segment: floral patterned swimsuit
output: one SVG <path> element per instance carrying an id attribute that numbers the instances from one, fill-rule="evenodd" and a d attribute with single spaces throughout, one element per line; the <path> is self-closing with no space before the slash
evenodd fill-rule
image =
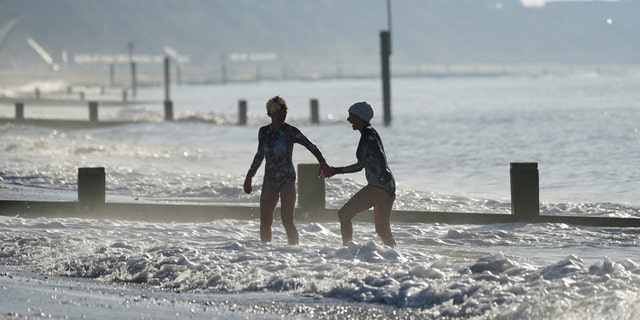
<path id="1" fill-rule="evenodd" d="M 364 168 L 367 181 L 369 185 L 381 188 L 387 192 L 391 196 L 395 196 L 395 180 L 388 166 L 383 145 L 378 133 L 370 126 L 361 130 L 361 136 L 356 153 L 358 162 L 349 166 L 334 168 L 334 173 L 351 173 L 360 171 Z"/>
<path id="2" fill-rule="evenodd" d="M 304 146 L 316 157 L 319 162 L 323 162 L 324 159 L 319 149 L 297 128 L 286 123 L 279 130 L 275 131 L 271 124 L 264 126 L 259 129 L 259 142 L 257 151 L 248 172 L 248 176 L 252 177 L 255 175 L 263 160 L 266 159 L 264 179 L 264 183 L 273 187 L 276 191 L 280 191 L 283 185 L 291 181 L 296 181 L 296 176 L 295 169 L 292 161 L 292 157 L 294 142 Z"/>

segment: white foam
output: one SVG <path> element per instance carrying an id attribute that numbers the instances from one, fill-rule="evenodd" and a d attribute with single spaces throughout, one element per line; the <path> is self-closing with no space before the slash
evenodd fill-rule
<path id="1" fill-rule="evenodd" d="M 583 237 L 598 237 L 590 240 L 599 243 L 602 257 L 616 252 L 625 241 L 634 242 L 635 235 L 614 230 L 599 230 L 597 236 L 588 228 L 565 228 L 561 234 L 571 241 L 564 247 L 557 248 L 558 233 L 533 226 L 511 224 L 495 226 L 446 228 L 438 225 L 393 225 L 399 245 L 395 250 L 381 245 L 370 224 L 355 223 L 354 242 L 340 246 L 338 223 L 299 223 L 302 246 L 287 246 L 282 224 L 274 223 L 274 243 L 265 244 L 258 241 L 258 222 L 227 220 L 198 224 L 161 224 L 104 220 L 3 218 L 0 222 L 1 260 L 8 265 L 27 265 L 43 274 L 89 278 L 112 282 L 141 283 L 164 290 L 186 293 L 216 293 L 285 292 L 289 294 L 416 308 L 435 316 L 469 317 L 491 314 L 499 317 L 539 315 L 563 315 L 554 299 L 577 315 L 585 315 L 574 307 L 604 294 L 622 296 L 622 301 L 604 300 L 610 308 L 598 307 L 596 315 L 607 316 L 613 309 L 624 317 L 637 314 L 637 308 L 623 310 L 620 306 L 631 302 L 640 285 L 638 264 L 632 260 L 613 258 L 589 259 L 590 265 L 573 253 Z M 552 245 L 557 255 L 565 254 L 565 258 L 547 257 L 534 250 L 528 252 L 520 247 L 541 248 Z M 510 242 L 477 241 L 478 238 L 504 238 Z M 537 239 L 532 244 L 522 239 Z M 441 240 L 425 242 L 428 238 Z"/>
<path id="2" fill-rule="evenodd" d="M 355 223 L 354 242 L 341 247 L 339 223 L 298 223 L 302 246 L 288 247 L 281 223 L 275 222 L 273 244 L 258 242 L 258 221 L 225 221 L 197 224 L 161 224 L 102 220 L 1 218 L 0 223 L 0 259 L 6 264 L 35 269 L 44 274 L 94 278 L 107 283 L 142 283 L 156 290 L 171 291 L 197 296 L 221 293 L 254 294 L 291 295 L 296 303 L 313 296 L 336 307 L 345 302 L 393 306 L 416 317 L 511 318 L 633 318 L 638 315 L 638 301 L 637 229 L 601 228 L 553 224 L 442 225 L 396 224 L 392 226 L 399 248 L 383 247 L 370 223 Z M 508 76 L 503 78 L 394 79 L 394 125 L 385 128 L 376 122 L 398 185 L 395 210 L 510 213 L 508 163 L 515 161 L 539 161 L 542 213 L 622 217 L 640 217 L 638 205 L 638 166 L 628 159 L 637 159 L 638 77 L 580 77 L 535 79 Z M 257 146 L 257 128 L 268 122 L 263 106 L 264 100 L 278 92 L 288 99 L 291 109 L 288 120 L 297 126 L 320 147 L 332 166 L 354 164 L 358 134 L 345 122 L 348 103 L 365 99 L 374 102 L 380 93 L 378 80 L 342 80 L 317 83 L 271 82 L 217 86 L 181 86 L 173 95 L 177 122 L 162 122 L 162 103 L 101 109 L 101 117 L 149 120 L 153 123 L 99 129 L 65 130 L 16 125 L 0 126 L 0 197 L 12 199 L 75 200 L 77 167 L 106 166 L 108 200 L 258 205 L 261 172 L 254 178 L 254 194 L 244 195 L 241 184 Z M 365 184 L 363 173 L 334 177 L 327 181 L 327 207 L 338 208 Z M 305 109 L 310 95 L 320 98 L 322 125 L 310 126 Z M 249 126 L 233 126 L 239 97 L 248 99 Z M 140 88 L 138 99 L 152 101 L 163 95 L 161 88 Z M 55 108 L 56 117 L 86 117 L 86 109 Z M 295 147 L 295 163 L 317 162 L 306 150 Z M 3 114 L 14 114 L 13 106 L 3 106 Z"/>

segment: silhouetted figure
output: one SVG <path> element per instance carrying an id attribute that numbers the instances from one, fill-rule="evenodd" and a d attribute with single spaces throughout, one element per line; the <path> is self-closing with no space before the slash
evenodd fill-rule
<path id="1" fill-rule="evenodd" d="M 390 216 L 393 203 L 395 199 L 395 180 L 389 168 L 381 139 L 376 130 L 371 126 L 370 121 L 374 114 L 372 107 L 366 102 L 359 102 L 352 105 L 349 109 L 349 114 L 347 121 L 351 123 L 353 130 L 360 130 L 361 136 L 356 153 L 357 163 L 343 167 L 332 167 L 332 174 L 338 174 L 351 173 L 360 171 L 364 168 L 368 184 L 355 194 L 338 212 L 340 222 L 343 246 L 352 240 L 353 229 L 351 220 L 359 213 L 373 207 L 375 227 L 376 231 L 386 245 L 395 246 L 395 241 L 390 230 Z"/>
<path id="2" fill-rule="evenodd" d="M 320 164 L 320 169 L 325 176 L 331 174 L 331 169 L 327 164 L 320 150 L 297 128 L 285 123 L 288 107 L 286 101 L 277 95 L 266 102 L 267 115 L 271 118 L 271 123 L 260 128 L 258 136 L 258 148 L 245 180 L 244 185 L 244 191 L 248 194 L 252 191 L 251 182 L 263 160 L 266 159 L 265 170 L 260 199 L 260 237 L 263 242 L 270 242 L 272 237 L 271 227 L 274 217 L 274 212 L 279 199 L 281 203 L 281 218 L 287 234 L 289 244 L 299 244 L 299 238 L 297 230 L 294 224 L 294 210 L 296 198 L 296 188 L 295 184 L 296 176 L 295 170 L 292 160 L 292 155 L 294 143 L 298 143 L 304 146 L 316 157 Z"/>

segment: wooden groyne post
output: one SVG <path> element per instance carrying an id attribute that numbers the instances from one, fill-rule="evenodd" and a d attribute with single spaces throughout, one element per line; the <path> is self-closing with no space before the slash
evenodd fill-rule
<path id="1" fill-rule="evenodd" d="M 538 164 L 534 162 L 516 162 L 510 164 L 510 174 L 512 213 L 518 221 L 537 221 L 540 215 L 539 208 L 539 183 Z"/>
<path id="2" fill-rule="evenodd" d="M 164 85 L 165 97 L 164 101 L 165 121 L 173 121 L 173 106 L 172 102 L 170 98 L 170 64 L 169 57 L 165 57 L 164 62 Z"/>
<path id="3" fill-rule="evenodd" d="M 22 102 L 16 102 L 15 105 L 15 119 L 16 121 L 20 121 L 24 120 L 24 103 Z"/>
<path id="4" fill-rule="evenodd" d="M 318 99 L 314 99 L 316 98 L 310 100 L 311 118 L 311 123 L 314 124 L 318 124 L 320 123 L 319 118 L 319 108 Z"/>
<path id="5" fill-rule="evenodd" d="M 325 184 L 324 177 L 318 175 L 319 171 L 319 164 L 298 164 L 298 208 L 303 212 L 316 212 L 320 213 L 325 211 Z"/>
<path id="6" fill-rule="evenodd" d="M 391 122 L 391 103 L 390 72 L 390 63 L 389 58 L 391 54 L 391 36 L 390 31 L 381 31 L 380 34 L 381 56 L 382 82 L 383 108 L 384 112 L 383 117 L 385 126 L 389 126 Z"/>
<path id="7" fill-rule="evenodd" d="M 246 125 L 247 123 L 247 101 L 245 100 L 239 100 L 238 104 L 239 114 L 238 124 L 241 125 Z"/>
<path id="8" fill-rule="evenodd" d="M 89 104 L 89 121 L 92 122 L 98 122 L 98 102 L 96 101 L 90 101 Z"/>
<path id="9" fill-rule="evenodd" d="M 136 67 L 136 63 L 134 62 L 130 62 L 131 74 L 131 95 L 134 99 L 137 95 L 137 86 Z"/>
<path id="10" fill-rule="evenodd" d="M 173 105 L 171 100 L 165 100 L 164 103 L 165 121 L 170 121 L 174 120 L 173 109 Z"/>
<path id="11" fill-rule="evenodd" d="M 105 167 L 84 167 L 82 168 L 78 168 L 78 199 L 83 210 L 86 211 L 92 208 L 99 207 L 105 203 L 105 187 L 106 183 L 105 176 Z"/>
<path id="12" fill-rule="evenodd" d="M 169 57 L 165 57 L 164 60 L 164 82 L 165 100 L 169 100 L 170 98 L 170 62 Z"/>

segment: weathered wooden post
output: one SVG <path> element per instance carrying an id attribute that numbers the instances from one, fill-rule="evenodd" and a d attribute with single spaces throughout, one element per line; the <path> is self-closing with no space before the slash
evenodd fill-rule
<path id="1" fill-rule="evenodd" d="M 318 100 L 314 98 L 315 99 L 311 99 L 310 103 L 311 113 L 311 123 L 314 124 L 319 124 L 319 111 Z"/>
<path id="2" fill-rule="evenodd" d="M 325 211 L 325 182 L 323 177 L 318 175 L 319 169 L 319 164 L 315 163 L 316 164 L 298 164 L 298 207 L 302 212 L 321 211 Z"/>
<path id="3" fill-rule="evenodd" d="M 20 121 L 24 120 L 24 103 L 22 102 L 16 102 L 15 105 L 15 120 Z"/>
<path id="4" fill-rule="evenodd" d="M 165 57 L 164 62 L 164 84 L 165 98 L 164 103 L 165 117 L 165 121 L 173 121 L 173 106 L 172 102 L 170 98 L 170 64 L 169 57 Z"/>
<path id="5" fill-rule="evenodd" d="M 164 85 L 165 101 L 170 99 L 170 62 L 169 57 L 165 57 L 164 60 Z"/>
<path id="6" fill-rule="evenodd" d="M 391 54 L 391 46 L 390 31 L 381 31 L 380 34 L 381 51 L 382 73 L 382 82 L 383 104 L 383 111 L 384 125 L 389 126 L 391 122 L 391 99 L 390 95 L 391 91 L 390 86 L 390 67 L 389 58 Z"/>
<path id="7" fill-rule="evenodd" d="M 538 164 L 534 162 L 524 162 L 520 163 L 510 163 L 510 172 L 512 212 L 515 216 L 517 220 L 524 221 L 534 221 L 538 219 L 539 215 L 539 185 Z"/>
<path id="8" fill-rule="evenodd" d="M 247 123 L 247 101 L 245 100 L 239 100 L 239 117 L 238 124 L 241 125 L 246 125 Z"/>
<path id="9" fill-rule="evenodd" d="M 86 167 L 84 168 L 78 168 L 78 199 L 83 209 L 86 210 L 105 204 L 105 167 Z"/>
<path id="10" fill-rule="evenodd" d="M 96 101 L 90 101 L 89 104 L 89 121 L 92 122 L 97 122 L 98 120 L 98 102 Z"/>
<path id="11" fill-rule="evenodd" d="M 136 64 L 135 62 L 131 62 L 130 64 L 131 72 L 131 95 L 134 99 L 137 95 L 137 79 Z"/>
<path id="12" fill-rule="evenodd" d="M 174 120 L 173 111 L 173 105 L 171 100 L 165 100 L 164 102 L 165 120 L 166 121 L 172 121 Z"/>

